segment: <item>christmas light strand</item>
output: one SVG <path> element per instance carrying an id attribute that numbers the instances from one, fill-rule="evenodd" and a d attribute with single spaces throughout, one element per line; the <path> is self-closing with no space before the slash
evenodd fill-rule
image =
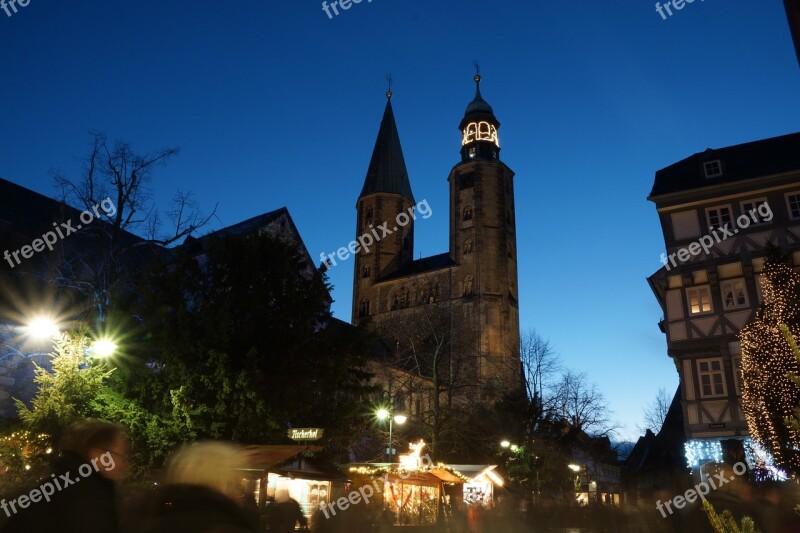
<path id="1" fill-rule="evenodd" d="M 768 260 L 765 264 L 761 279 L 764 304 L 757 310 L 755 320 L 743 328 L 739 335 L 742 353 L 742 408 L 752 438 L 771 454 L 777 467 L 795 474 L 800 473 L 800 432 L 795 428 L 789 426 L 785 423 L 800 403 L 800 387 L 789 378 L 789 374 L 800 374 L 800 364 L 780 327 L 785 326 L 796 338 L 800 330 L 800 302 L 798 297 L 800 285 L 800 276 L 789 267 L 776 261 Z"/>

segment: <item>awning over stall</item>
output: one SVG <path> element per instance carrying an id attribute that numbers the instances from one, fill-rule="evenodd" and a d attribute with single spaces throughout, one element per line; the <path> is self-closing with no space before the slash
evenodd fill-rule
<path id="1" fill-rule="evenodd" d="M 245 448 L 245 452 L 247 456 L 247 463 L 246 468 L 266 470 L 284 462 L 294 457 L 302 452 L 310 451 L 315 452 L 322 450 L 322 446 L 294 445 L 253 445 Z"/>

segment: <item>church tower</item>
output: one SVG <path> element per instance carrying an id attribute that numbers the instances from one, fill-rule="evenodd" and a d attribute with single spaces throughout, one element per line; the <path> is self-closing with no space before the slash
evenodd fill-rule
<path id="1" fill-rule="evenodd" d="M 483 98 L 480 91 L 481 75 L 475 75 L 476 91 L 474 99 L 469 103 L 459 126 L 461 134 L 461 161 L 452 169 L 448 179 L 450 190 L 450 258 L 458 265 L 465 296 L 477 303 L 481 358 L 479 374 L 489 384 L 495 383 L 498 388 L 508 388 L 520 383 L 517 255 L 513 171 L 500 160 L 499 123 L 491 107 Z"/>
<path id="2" fill-rule="evenodd" d="M 391 274 L 413 260 L 414 221 L 412 217 L 401 217 L 400 221 L 408 222 L 402 226 L 398 224 L 398 215 L 404 212 L 408 215 L 415 204 L 405 163 L 391 103 L 392 93 L 388 91 L 386 106 L 362 190 L 357 201 L 357 223 L 356 240 L 362 238 L 363 242 L 373 241 L 368 250 L 362 249 L 355 255 L 352 318 L 354 324 L 377 312 L 379 307 L 375 282 Z M 383 225 L 392 232 L 384 237 L 379 225 Z"/>

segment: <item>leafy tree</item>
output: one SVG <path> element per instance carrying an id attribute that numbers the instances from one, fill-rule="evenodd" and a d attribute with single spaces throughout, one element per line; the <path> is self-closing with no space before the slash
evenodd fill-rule
<path id="1" fill-rule="evenodd" d="M 777 254 L 772 253 L 765 263 L 762 278 L 763 305 L 758 309 L 754 320 L 742 329 L 740 336 L 742 351 L 742 406 L 751 436 L 773 455 L 777 466 L 795 474 L 800 472 L 800 428 L 786 422 L 800 401 L 800 385 L 789 376 L 800 372 L 800 361 L 796 358 L 784 332 L 796 335 L 800 327 L 800 276 L 784 263 Z"/>
<path id="2" fill-rule="evenodd" d="M 126 398 L 116 391 L 106 387 L 101 389 L 92 401 L 90 407 L 91 416 L 112 421 L 126 428 L 131 444 L 131 455 L 128 474 L 134 479 L 146 479 L 153 469 L 161 466 L 169 454 L 179 444 L 193 439 L 194 433 L 185 423 L 185 419 L 176 412 L 161 414 L 152 413 L 139 405 L 136 401 Z"/>
<path id="3" fill-rule="evenodd" d="M 90 339 L 81 331 L 65 333 L 55 344 L 55 351 L 51 359 L 52 373 L 36 364 L 34 381 L 38 387 L 37 395 L 32 400 L 30 410 L 21 400 L 15 400 L 20 418 L 28 430 L 35 433 L 43 433 L 52 437 L 54 442 L 58 442 L 64 430 L 73 422 L 92 414 L 92 403 L 104 386 L 104 382 L 114 373 L 100 364 L 92 364 L 87 357 Z"/>
<path id="4" fill-rule="evenodd" d="M 702 504 L 709 521 L 714 529 L 715 533 L 759 533 L 755 526 L 753 519 L 749 517 L 743 517 L 739 526 L 729 510 L 724 510 L 721 515 L 717 514 L 712 504 L 704 499 Z"/>
<path id="5" fill-rule="evenodd" d="M 317 426 L 326 428 L 326 439 L 341 450 L 356 438 L 364 403 L 366 373 L 361 370 L 366 341 L 360 331 L 333 320 L 329 311 L 330 297 L 324 276 L 311 267 L 293 245 L 266 234 L 228 235 L 196 241 L 178 252 L 176 262 L 162 267 L 142 281 L 143 306 L 137 312 L 142 324 L 132 343 L 136 362 L 121 369 L 127 379 L 119 388 L 125 395 L 137 399 L 145 409 L 178 417 L 197 438 L 215 438 L 251 442 L 276 442 L 285 437 L 287 427 Z"/>

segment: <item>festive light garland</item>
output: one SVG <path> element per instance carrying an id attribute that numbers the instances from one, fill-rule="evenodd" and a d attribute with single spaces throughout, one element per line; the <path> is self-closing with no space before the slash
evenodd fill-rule
<path id="1" fill-rule="evenodd" d="M 761 279 L 764 305 L 757 310 L 755 320 L 743 328 L 739 335 L 742 354 L 742 407 L 751 437 L 773 456 L 775 465 L 784 470 L 795 473 L 800 472 L 800 432 L 784 423 L 800 402 L 800 388 L 787 377 L 789 373 L 800 374 L 800 365 L 780 327 L 784 324 L 796 339 L 800 330 L 800 303 L 799 299 L 800 277 L 789 266 L 769 259 L 765 264 Z"/>
<path id="2" fill-rule="evenodd" d="M 35 434 L 28 431 L 17 431 L 5 436 L 0 437 L 0 474 L 9 472 L 13 464 L 18 464 L 23 465 L 26 470 L 30 469 L 31 460 L 52 452 L 52 448 L 49 447 L 50 437 L 45 433 Z"/>
<path id="3" fill-rule="evenodd" d="M 443 463 L 439 463 L 434 466 L 423 466 L 416 470 L 409 470 L 393 466 L 379 467 L 369 467 L 365 466 L 351 467 L 348 471 L 361 475 L 374 477 L 383 474 L 387 474 L 401 476 L 409 476 L 418 473 L 429 473 L 435 469 L 439 469 L 444 470 L 466 482 L 471 480 L 471 478 L 452 468 Z"/>
<path id="4" fill-rule="evenodd" d="M 717 440 L 691 440 L 684 443 L 685 455 L 689 468 L 695 468 L 704 463 L 711 461 L 719 463 L 722 462 L 722 448 L 721 443 Z"/>

